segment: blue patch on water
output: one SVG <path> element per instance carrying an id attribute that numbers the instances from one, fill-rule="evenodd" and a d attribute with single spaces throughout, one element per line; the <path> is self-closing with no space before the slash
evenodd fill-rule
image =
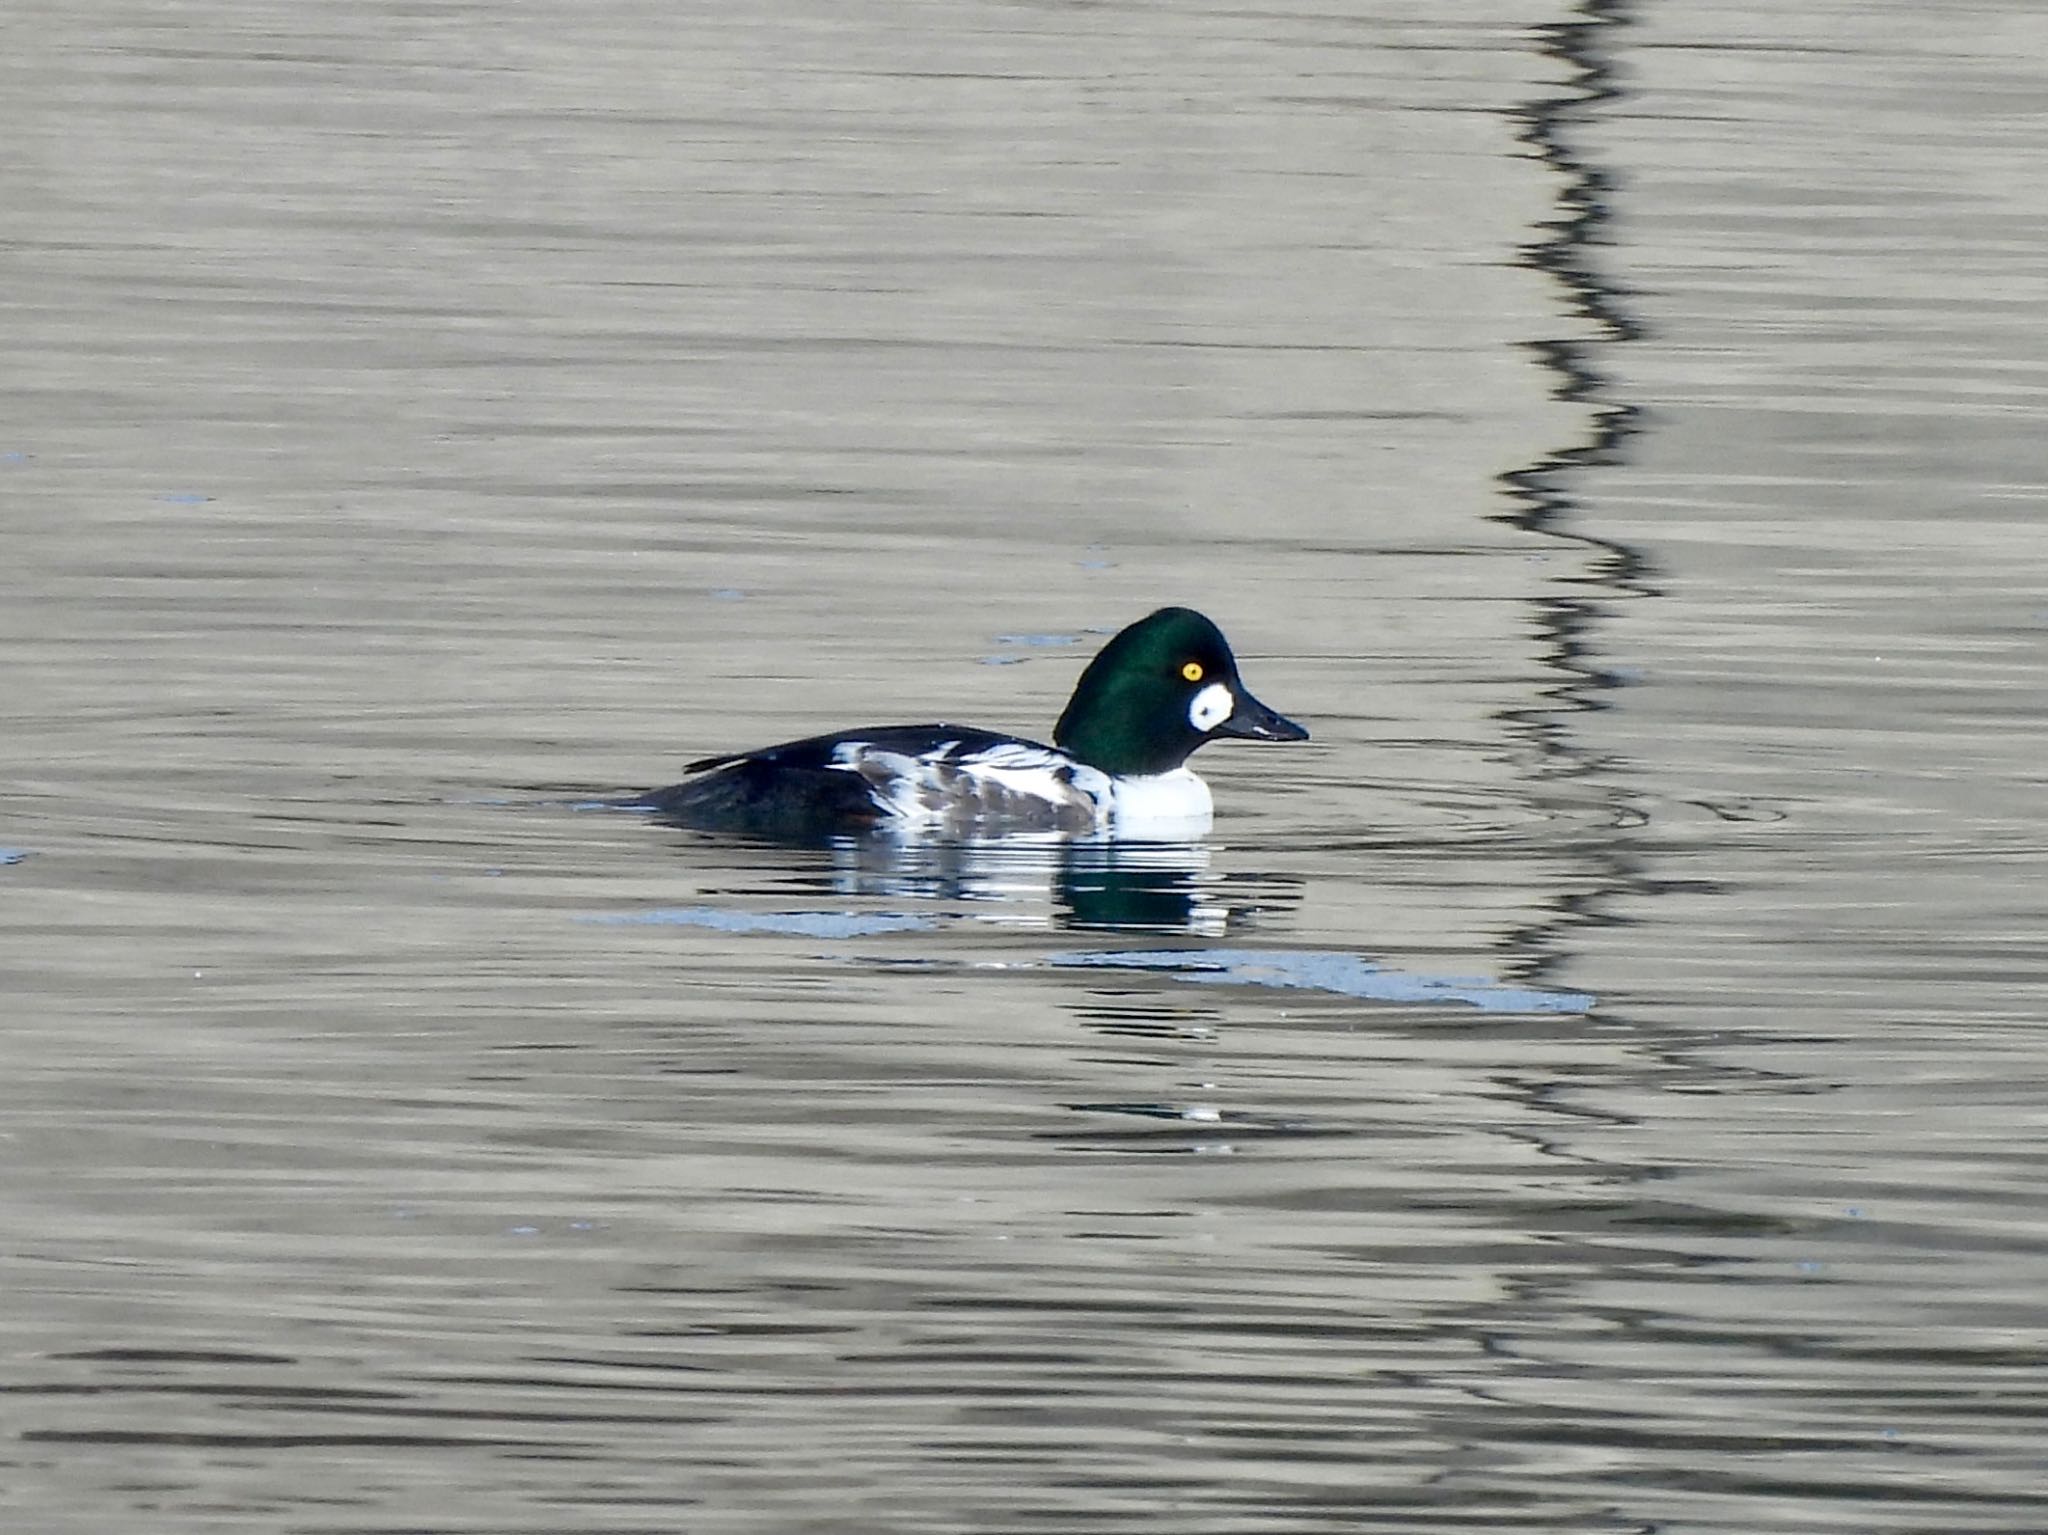
<path id="1" fill-rule="evenodd" d="M 0 847 L 0 866 L 6 866 L 19 863 L 26 858 L 31 855 L 31 850 L 21 848 L 5 847 Z"/>
<path id="2" fill-rule="evenodd" d="M 170 492 L 159 495 L 156 499 L 164 503 L 179 505 L 194 505 L 207 503 L 214 498 L 203 493 L 191 492 Z"/>
<path id="3" fill-rule="evenodd" d="M 641 912 L 587 915 L 577 920 L 610 925 L 673 925 L 699 927 L 736 934 L 770 933 L 819 938 L 843 938 L 893 932 L 930 930 L 935 924 L 928 918 L 903 914 L 808 911 L 772 913 L 743 912 L 707 906 L 655 909 Z"/>
<path id="4" fill-rule="evenodd" d="M 1239 984 L 1314 990 L 1369 1000 L 1406 1003 L 1460 1003 L 1493 1012 L 1586 1013 L 1596 1002 L 1589 994 L 1550 992 L 1502 985 L 1477 978 L 1428 976 L 1386 970 L 1359 956 L 1343 952 L 1212 948 L 1183 950 L 1078 952 L 1051 956 L 1054 965 L 1172 971 L 1179 980 L 1211 984 Z"/>
<path id="5" fill-rule="evenodd" d="M 9 463 L 24 463 L 30 460 L 31 455 L 21 450 L 5 450 L 0 452 L 0 462 Z"/>
<path id="6" fill-rule="evenodd" d="M 1047 633 L 1008 633 L 995 636 L 995 644 L 1022 649 L 1059 648 L 1070 646 L 1079 642 L 1079 635 Z M 998 653 L 981 657 L 980 661 L 982 665 L 998 666 L 1022 664 L 1024 656 Z"/>

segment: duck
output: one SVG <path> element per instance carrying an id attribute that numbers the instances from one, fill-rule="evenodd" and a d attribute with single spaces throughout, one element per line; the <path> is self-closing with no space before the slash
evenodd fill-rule
<path id="1" fill-rule="evenodd" d="M 1084 668 L 1047 744 L 989 730 L 943 722 L 846 730 L 691 761 L 686 781 L 644 793 L 627 804 L 690 829 L 800 838 L 885 829 L 921 834 L 995 835 L 1031 832 L 1152 840 L 1185 840 L 1207 832 L 1213 813 L 1212 793 L 1186 763 L 1195 750 L 1221 737 L 1285 743 L 1309 739 L 1309 730 L 1259 701 L 1244 684 L 1230 646 L 1215 622 L 1191 608 L 1170 605 L 1148 614 L 1115 634 Z"/>

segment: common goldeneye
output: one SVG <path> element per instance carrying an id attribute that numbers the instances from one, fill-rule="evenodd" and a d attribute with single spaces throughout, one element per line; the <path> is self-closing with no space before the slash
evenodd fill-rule
<path id="1" fill-rule="evenodd" d="M 976 728 L 940 723 L 844 731 L 691 762 L 684 771 L 706 775 L 648 793 L 631 803 L 688 826 L 778 836 L 809 835 L 881 825 L 940 832 L 1051 831 L 1178 839 L 1206 831 L 1213 805 L 1207 785 L 1184 765 L 1193 751 L 1221 735 L 1279 742 L 1307 739 L 1308 730 L 1263 705 L 1244 688 L 1231 650 L 1215 623 L 1192 609 L 1167 606 L 1115 635 L 1086 667 L 1054 729 L 1054 746 Z"/>

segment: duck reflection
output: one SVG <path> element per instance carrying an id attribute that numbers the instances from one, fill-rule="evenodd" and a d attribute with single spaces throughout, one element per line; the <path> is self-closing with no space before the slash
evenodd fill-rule
<path id="1" fill-rule="evenodd" d="M 1025 927 L 1216 936 L 1248 930 L 1263 916 L 1298 904 L 1301 881 L 1291 876 L 1216 872 L 1210 843 L 1089 839 L 1042 831 L 972 839 L 936 839 L 877 831 L 808 843 L 773 843 L 783 880 L 842 897 L 909 899 L 968 905 L 977 920 Z M 696 834 L 692 853 L 733 846 L 731 840 Z M 754 868 L 771 849 L 755 842 L 747 851 Z"/>
<path id="2" fill-rule="evenodd" d="M 1210 872 L 1212 851 L 1202 843 L 1091 841 L 1036 835 L 979 840 L 935 842 L 875 834 L 838 841 L 832 852 L 841 892 L 864 895 L 909 895 L 989 904 L 991 919 L 1037 925 L 1049 920 L 1054 927 L 1218 934 L 1231 930 L 1242 921 Z"/>

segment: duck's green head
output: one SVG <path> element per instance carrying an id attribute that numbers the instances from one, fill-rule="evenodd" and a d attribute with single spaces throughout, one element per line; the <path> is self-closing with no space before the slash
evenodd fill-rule
<path id="1" fill-rule="evenodd" d="M 1054 731 L 1054 743 L 1089 765 L 1118 776 L 1160 774 L 1180 767 L 1197 748 L 1220 735 L 1279 741 L 1307 739 L 1309 731 L 1259 702 L 1244 686 L 1228 643 L 1214 623 L 1191 609 L 1168 606 L 1118 632 L 1085 669 Z"/>

